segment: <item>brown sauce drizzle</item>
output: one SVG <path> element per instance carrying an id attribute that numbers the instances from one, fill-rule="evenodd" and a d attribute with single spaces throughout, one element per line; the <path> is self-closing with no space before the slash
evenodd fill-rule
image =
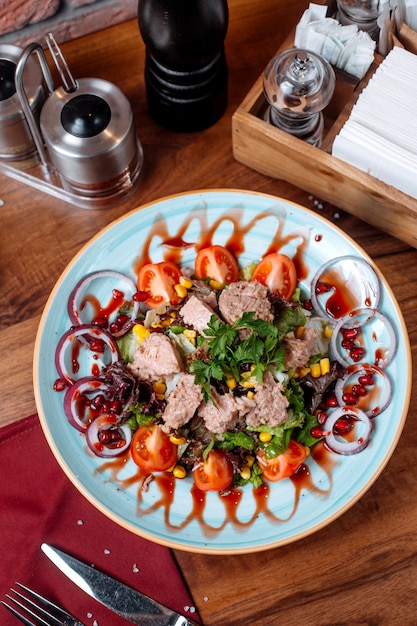
<path id="1" fill-rule="evenodd" d="M 121 479 L 119 475 L 129 458 L 129 454 L 104 462 L 96 471 L 97 475 L 110 471 L 111 479 L 123 490 L 137 484 L 137 518 L 146 516 L 162 510 L 165 526 L 171 532 L 178 532 L 184 529 L 193 521 L 197 521 L 204 536 L 212 541 L 226 526 L 231 525 L 237 533 L 241 533 L 251 527 L 262 514 L 273 524 L 280 524 L 289 521 L 297 511 L 303 490 L 322 499 L 328 499 L 332 490 L 332 471 L 338 463 L 336 456 L 327 450 L 322 441 L 312 449 L 312 458 L 325 474 L 329 485 L 325 488 L 315 484 L 307 464 L 303 464 L 298 472 L 289 479 L 294 487 L 294 501 L 292 509 L 286 517 L 280 517 L 275 514 L 278 507 L 275 500 L 271 502 L 271 493 L 270 484 L 266 483 L 255 489 L 231 488 L 225 495 L 217 493 L 218 501 L 224 506 L 224 518 L 219 514 L 219 523 L 216 527 L 207 522 L 207 494 L 196 487 L 194 483 L 189 487 L 192 504 L 191 510 L 177 525 L 171 522 L 171 510 L 174 500 L 177 481 L 171 473 L 164 472 L 151 475 L 132 464 L 133 473 L 130 477 Z M 239 510 L 244 496 L 254 498 L 255 508 L 250 518 L 244 521 L 239 520 Z M 157 491 L 157 499 L 149 506 L 143 506 L 147 489 Z"/>
<path id="2" fill-rule="evenodd" d="M 141 268 L 148 263 L 152 263 L 150 248 L 155 238 L 161 239 L 160 245 L 164 247 L 163 259 L 181 265 L 184 250 L 193 246 L 197 252 L 202 249 L 213 245 L 213 239 L 220 226 L 225 222 L 232 224 L 232 232 L 224 245 L 237 259 L 246 250 L 245 237 L 258 223 L 265 219 L 276 218 L 276 225 L 275 232 L 271 233 L 271 241 L 267 249 L 259 257 L 281 250 L 283 246 L 293 240 L 299 240 L 293 260 L 296 266 L 299 280 L 304 278 L 309 274 L 304 261 L 304 256 L 308 243 L 308 239 L 304 228 L 284 236 L 285 214 L 280 217 L 270 213 L 262 212 L 253 217 L 247 224 L 243 224 L 243 215 L 240 207 L 232 208 L 219 217 L 209 226 L 207 216 L 209 209 L 205 207 L 197 207 L 187 215 L 174 234 L 170 234 L 165 218 L 161 214 L 157 215 L 144 243 L 139 257 L 134 265 L 134 271 L 137 275 Z M 185 233 L 190 225 L 196 219 L 200 225 L 200 234 L 196 242 L 188 242 L 184 240 Z"/>

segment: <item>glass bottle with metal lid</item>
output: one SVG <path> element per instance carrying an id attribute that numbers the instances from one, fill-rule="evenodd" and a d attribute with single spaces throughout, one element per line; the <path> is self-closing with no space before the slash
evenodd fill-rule
<path id="1" fill-rule="evenodd" d="M 294 48 L 282 52 L 272 59 L 265 70 L 264 79 L 264 94 L 269 105 L 266 115 L 267 121 L 277 127 L 315 146 L 321 146 L 324 124 L 322 111 L 329 103 L 334 92 L 335 82 L 335 73 L 328 61 L 319 55 L 309 51 Z"/>

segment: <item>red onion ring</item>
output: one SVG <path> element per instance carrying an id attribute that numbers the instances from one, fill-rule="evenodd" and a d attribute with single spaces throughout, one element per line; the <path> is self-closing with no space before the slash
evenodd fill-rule
<path id="1" fill-rule="evenodd" d="M 63 403 L 64 412 L 70 424 L 78 430 L 85 433 L 91 421 L 87 416 L 81 416 L 78 410 L 79 398 L 83 395 L 92 394 L 99 391 L 107 391 L 107 386 L 97 378 L 92 376 L 82 378 L 77 381 L 66 390 Z"/>
<path id="2" fill-rule="evenodd" d="M 357 402 L 354 406 L 364 411 L 368 417 L 373 418 L 383 412 L 389 404 L 392 398 L 392 385 L 388 377 L 383 370 L 374 365 L 365 363 L 363 364 L 356 364 L 347 368 L 342 378 L 338 379 L 335 386 L 335 394 L 340 406 L 346 404 L 344 397 L 345 393 L 352 393 L 351 389 L 357 384 L 361 386 L 359 380 L 360 376 L 372 376 L 373 380 L 372 386 L 366 387 L 366 395 L 357 397 Z"/>
<path id="3" fill-rule="evenodd" d="M 347 311 L 346 307 L 351 299 L 351 310 L 364 307 L 378 308 L 381 296 L 381 287 L 379 277 L 371 265 L 364 259 L 351 255 L 329 260 L 318 269 L 311 282 L 311 302 L 316 313 L 321 317 L 325 318 L 333 324 Z M 333 296 L 337 296 L 336 300 L 340 302 L 333 306 L 328 306 Z M 338 314 L 338 307 L 345 308 L 344 312 Z M 320 289 L 321 284 L 328 288 Z"/>
<path id="4" fill-rule="evenodd" d="M 64 379 L 72 385 L 77 378 L 76 375 L 70 373 L 65 362 L 65 356 L 68 348 L 72 346 L 74 341 L 78 339 L 83 345 L 85 350 L 91 351 L 90 343 L 91 339 L 96 340 L 102 340 L 108 347 L 110 351 L 110 362 L 115 364 L 120 358 L 120 353 L 116 341 L 110 333 L 93 325 L 83 324 L 70 329 L 64 333 L 64 335 L 59 340 L 55 354 L 55 364 L 60 378 Z M 70 361 L 74 364 L 75 358 L 72 354 Z M 97 366 L 97 362 L 93 365 Z"/>
<path id="5" fill-rule="evenodd" d="M 104 458 L 109 458 L 121 455 L 130 447 L 132 436 L 131 429 L 125 424 L 118 424 L 118 420 L 116 414 L 105 414 L 96 418 L 88 427 L 86 434 L 86 440 L 89 447 L 97 456 Z M 101 432 L 108 430 L 113 427 L 117 427 L 118 434 L 120 434 L 120 438 L 119 442 L 106 444 L 99 440 L 99 436 Z"/>
<path id="6" fill-rule="evenodd" d="M 128 276 L 122 273 L 112 270 L 101 270 L 91 273 L 83 277 L 77 284 L 72 291 L 69 297 L 67 307 L 68 312 L 72 325 L 76 326 L 85 323 L 92 323 L 92 319 L 82 320 L 82 302 L 88 288 L 94 280 L 107 277 L 114 278 L 116 282 L 115 289 L 121 282 L 124 286 L 125 299 L 132 302 L 132 309 L 129 315 L 129 321 L 113 335 L 116 337 L 121 337 L 131 329 L 135 322 L 139 310 L 140 302 L 133 301 L 133 296 L 137 291 L 137 287 L 134 281 Z"/>
<path id="7" fill-rule="evenodd" d="M 326 432 L 325 437 L 326 444 L 331 451 L 346 456 L 352 455 L 361 452 L 368 444 L 370 440 L 372 432 L 372 423 L 368 416 L 362 411 L 355 407 L 349 407 L 343 406 L 335 409 L 329 416 L 323 426 L 323 430 Z M 334 427 L 338 419 L 349 416 L 350 414 L 358 421 L 362 422 L 364 426 L 364 432 L 354 441 L 348 441 L 336 438 L 334 431 Z"/>
<path id="8" fill-rule="evenodd" d="M 361 308 L 351 312 L 341 318 L 335 327 L 330 342 L 330 348 L 333 358 L 337 359 L 345 368 L 356 363 L 372 363 L 381 369 L 385 367 L 390 363 L 394 356 L 396 351 L 397 345 L 396 333 L 390 321 L 381 313 L 375 309 L 367 308 Z M 352 352 L 342 346 L 343 335 L 348 330 L 361 330 L 360 347 L 363 348 L 363 358 L 352 358 Z"/>

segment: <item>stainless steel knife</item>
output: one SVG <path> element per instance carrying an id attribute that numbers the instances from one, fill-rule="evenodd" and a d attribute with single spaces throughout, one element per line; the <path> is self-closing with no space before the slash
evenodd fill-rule
<path id="1" fill-rule="evenodd" d="M 81 561 L 50 545 L 43 543 L 40 548 L 56 566 L 73 582 L 85 592 L 118 615 L 135 624 L 139 624 L 143 626 L 197 626 L 197 624 L 189 619 L 157 602 L 145 595 L 99 571 L 95 568 Z"/>

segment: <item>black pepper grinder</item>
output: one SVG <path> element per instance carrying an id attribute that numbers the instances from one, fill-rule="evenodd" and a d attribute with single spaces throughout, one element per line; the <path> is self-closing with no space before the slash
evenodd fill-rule
<path id="1" fill-rule="evenodd" d="M 171 130 L 183 132 L 199 131 L 212 125 L 223 115 L 227 102 L 227 91 L 228 73 L 224 47 L 224 42 L 228 25 L 228 9 L 227 0 L 139 0 L 138 9 L 139 28 L 146 47 L 145 78 L 149 111 L 158 123 Z"/>

